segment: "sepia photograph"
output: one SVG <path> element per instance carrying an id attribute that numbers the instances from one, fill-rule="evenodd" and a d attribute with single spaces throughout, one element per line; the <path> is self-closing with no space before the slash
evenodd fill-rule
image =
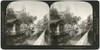
<path id="1" fill-rule="evenodd" d="M 6 22 L 5 21 L 6 25 L 6 41 L 7 45 L 32 45 L 30 46 L 39 45 L 64 45 L 68 46 L 75 45 L 73 46 L 78 46 L 82 45 L 80 46 L 86 45 L 84 46 L 89 46 L 93 45 L 93 12 L 91 4 L 90 4 L 87 2 L 57 2 L 53 3 L 49 8 L 49 5 L 48 4 L 44 2 L 28 1 L 14 1 L 16 2 L 12 2 L 7 6 L 6 13 L 6 18 L 5 16 Z"/>
<path id="2" fill-rule="evenodd" d="M 46 44 L 45 35 L 46 37 L 45 31 L 46 31 L 49 18 L 49 6 L 44 2 L 29 1 L 15 1 L 17 2 L 12 2 L 7 6 L 6 13 L 6 39 L 7 45 L 47 45 L 49 44 Z"/>
<path id="3" fill-rule="evenodd" d="M 56 2 L 52 4 L 50 8 L 50 24 L 51 34 L 50 32 L 51 36 L 51 45 L 77 45 L 75 46 L 80 45 L 78 46 L 82 45 L 89 46 L 93 44 L 93 12 L 91 4 L 90 4 L 87 2 Z"/>

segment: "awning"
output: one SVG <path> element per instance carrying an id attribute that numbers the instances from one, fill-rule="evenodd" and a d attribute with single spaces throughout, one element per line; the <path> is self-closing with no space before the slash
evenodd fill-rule
<path id="1" fill-rule="evenodd" d="M 7 23 L 12 23 L 18 19 L 9 19 L 11 20 L 7 20 Z"/>

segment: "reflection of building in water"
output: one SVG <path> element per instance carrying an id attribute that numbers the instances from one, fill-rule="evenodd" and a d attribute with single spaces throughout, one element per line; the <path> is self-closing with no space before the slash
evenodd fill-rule
<path id="1" fill-rule="evenodd" d="M 62 19 L 58 19 L 56 18 L 56 19 L 50 21 L 50 30 L 51 30 L 51 45 L 58 45 L 59 44 L 59 41 L 58 42 L 59 38 L 63 37 L 61 36 L 61 34 L 64 34 L 62 33 L 64 28 L 64 21 Z M 58 37 L 60 37 L 58 38 Z"/>
<path id="2" fill-rule="evenodd" d="M 16 40 L 21 41 L 17 39 L 22 39 L 20 37 L 24 34 L 19 34 L 21 33 L 20 30 L 20 26 L 21 22 L 17 19 L 16 18 L 12 19 L 8 19 L 7 17 L 6 26 L 6 32 L 7 30 L 6 35 L 7 33 L 6 40 L 8 45 L 13 45 L 18 41 Z"/>

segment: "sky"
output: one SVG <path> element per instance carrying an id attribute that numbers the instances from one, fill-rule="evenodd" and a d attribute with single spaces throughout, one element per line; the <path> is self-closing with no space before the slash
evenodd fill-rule
<path id="1" fill-rule="evenodd" d="M 48 14 L 49 12 L 49 8 L 48 4 L 44 2 L 41 2 L 37 1 L 39 2 L 35 1 L 14 1 L 16 2 L 12 2 L 7 6 L 12 8 L 16 11 L 20 11 L 24 8 L 22 7 L 26 8 L 26 12 L 29 12 L 31 14 L 29 15 L 36 16 L 37 16 L 37 20 L 35 22 L 36 25 L 37 21 L 43 19 L 44 15 Z M 57 7 L 57 10 L 61 12 L 61 11 L 65 11 L 68 7 L 70 10 L 70 12 L 72 12 L 74 16 L 80 16 L 81 18 L 82 19 L 78 22 L 79 24 L 83 21 L 86 20 L 89 15 L 93 14 L 92 7 L 88 2 L 56 2 L 52 4 L 51 7 L 54 6 L 56 9 Z"/>
<path id="2" fill-rule="evenodd" d="M 93 14 L 92 7 L 88 2 L 56 2 L 54 3 L 53 3 L 51 7 L 55 7 L 59 12 L 65 11 L 68 7 L 70 10 L 70 12 L 72 12 L 74 16 L 80 16 L 81 18 L 81 20 L 77 23 L 80 24 L 81 24 L 82 21 L 86 20 L 88 16 Z"/>
<path id="3" fill-rule="evenodd" d="M 37 21 L 43 19 L 44 16 L 49 13 L 49 6 L 44 2 L 30 1 L 14 1 L 16 2 L 12 2 L 7 6 L 13 8 L 15 12 L 16 11 L 20 11 L 24 8 L 27 10 L 25 11 L 30 13 L 29 14 L 33 16 L 37 16 L 37 20 L 35 22 L 36 25 Z"/>

